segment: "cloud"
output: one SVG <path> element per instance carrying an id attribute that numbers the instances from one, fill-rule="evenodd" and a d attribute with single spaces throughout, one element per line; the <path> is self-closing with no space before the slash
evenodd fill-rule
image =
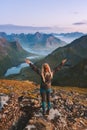
<path id="1" fill-rule="evenodd" d="M 76 11 L 72 13 L 75 14 L 76 14 L 76 15 L 80 13 Z"/>
<path id="2" fill-rule="evenodd" d="M 86 25 L 87 23 L 87 22 L 75 22 L 77 23 L 73 23 L 73 25 Z"/>

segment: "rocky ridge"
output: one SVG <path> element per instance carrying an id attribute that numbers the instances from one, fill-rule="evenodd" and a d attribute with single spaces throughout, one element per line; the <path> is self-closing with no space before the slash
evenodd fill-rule
<path id="1" fill-rule="evenodd" d="M 8 94 L 10 98 L 9 97 L 8 105 L 5 105 L 3 109 L 0 113 L 0 129 L 3 130 L 86 130 L 87 128 L 87 89 L 75 88 L 63 88 L 56 86 L 58 87 L 52 87 L 52 91 L 51 96 L 52 107 L 49 114 L 49 115 L 42 116 L 41 101 L 39 89 L 39 85 L 36 84 L 32 82 L 26 81 L 5 80 L 0 80 L 0 94 L 1 92 L 7 94 Z"/>

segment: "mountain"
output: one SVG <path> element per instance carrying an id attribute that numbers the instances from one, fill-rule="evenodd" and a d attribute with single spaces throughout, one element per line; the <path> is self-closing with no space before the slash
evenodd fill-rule
<path id="1" fill-rule="evenodd" d="M 7 69 L 8 68 L 12 66 L 16 65 L 21 62 L 23 62 L 25 57 L 28 56 L 29 56 L 30 53 L 26 52 L 20 45 L 20 43 L 16 41 L 10 42 L 9 42 L 4 38 L 0 38 L 0 76 L 4 74 L 4 73 Z"/>
<path id="2" fill-rule="evenodd" d="M 82 33 L 83 32 L 72 32 L 70 33 L 62 33 L 58 34 L 59 36 L 72 37 L 80 37 L 86 34 Z"/>
<path id="3" fill-rule="evenodd" d="M 72 32 L 70 33 L 61 33 L 59 34 L 53 33 L 53 37 L 54 36 L 68 43 L 70 43 L 76 39 L 80 38 L 82 36 L 87 35 L 81 32 Z"/>
<path id="4" fill-rule="evenodd" d="M 58 47 L 66 45 L 66 42 L 63 41 L 55 37 L 51 34 L 45 34 L 37 32 L 34 34 L 23 34 L 25 33 L 17 34 L 13 34 L 7 35 L 6 33 L 2 32 L 0 33 L 0 37 L 3 37 L 9 40 L 10 41 L 16 40 L 19 41 L 24 48 L 29 48 L 30 50 L 30 48 L 34 50 L 34 51 L 38 51 L 38 49 L 42 51 L 42 49 L 48 51 L 52 52 L 52 51 Z"/>
<path id="5" fill-rule="evenodd" d="M 70 86 L 87 87 L 87 35 L 85 36 L 80 37 L 82 38 L 77 39 L 70 44 L 63 47 L 61 47 L 57 49 L 50 54 L 42 60 L 41 60 L 35 64 L 40 68 L 41 68 L 41 65 L 46 62 L 49 63 L 52 69 L 58 65 L 60 62 L 61 64 L 62 59 L 68 58 L 67 59 L 67 61 L 64 67 L 58 72 L 54 75 L 53 81 L 53 85 L 59 85 L 64 86 L 62 85 Z M 21 71 L 22 76 L 24 73 L 24 77 L 21 78 L 27 79 L 28 78 L 34 81 L 39 82 L 40 82 L 39 78 L 36 76 L 35 75 L 35 72 L 34 72 L 28 68 Z M 29 70 L 30 73 L 28 73 Z M 32 73 L 31 75 L 29 74 Z M 34 75 L 35 77 L 34 79 Z M 27 71 L 27 74 L 26 72 Z"/>
<path id="6" fill-rule="evenodd" d="M 54 37 L 53 35 L 49 34 L 44 34 L 37 32 L 33 35 L 32 34 L 28 35 L 27 39 L 28 41 L 27 42 L 27 46 L 32 47 L 34 49 L 39 49 L 37 48 L 43 49 L 41 48 L 50 49 L 54 49 L 58 47 L 58 46 L 62 46 L 66 44 L 65 42 L 60 40 L 60 39 Z M 22 41 L 21 41 L 22 43 L 24 42 Z"/>

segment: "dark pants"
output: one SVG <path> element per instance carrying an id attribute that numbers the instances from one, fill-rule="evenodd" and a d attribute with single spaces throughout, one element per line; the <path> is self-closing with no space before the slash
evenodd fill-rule
<path id="1" fill-rule="evenodd" d="M 45 110 L 46 110 L 46 102 L 47 104 L 47 109 L 50 110 L 51 106 L 51 100 L 50 102 L 51 98 L 51 89 L 42 89 L 41 87 L 40 92 L 42 100 L 42 109 Z"/>

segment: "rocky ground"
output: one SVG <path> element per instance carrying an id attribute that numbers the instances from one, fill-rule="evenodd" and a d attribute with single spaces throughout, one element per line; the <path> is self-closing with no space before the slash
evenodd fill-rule
<path id="1" fill-rule="evenodd" d="M 22 81 L 9 81 L 1 80 L 0 83 L 0 92 L 7 93 L 9 96 L 10 97 L 7 103 L 4 107 L 0 113 L 0 130 L 87 130 L 87 89 L 69 88 L 54 87 L 52 88 L 51 99 L 52 107 L 49 114 L 49 115 L 42 116 L 41 101 L 40 94 L 38 85 L 28 81 L 20 82 Z M 3 90 L 1 89 L 2 87 L 3 89 Z"/>

